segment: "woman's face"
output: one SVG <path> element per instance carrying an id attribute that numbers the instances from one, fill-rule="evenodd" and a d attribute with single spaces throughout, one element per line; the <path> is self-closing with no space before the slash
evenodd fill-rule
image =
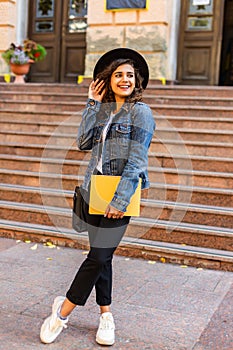
<path id="1" fill-rule="evenodd" d="M 115 94 L 115 98 L 116 102 L 124 102 L 126 98 L 127 97 L 131 95 L 135 87 L 135 72 L 133 67 L 129 64 L 123 64 L 117 67 L 117 68 L 112 74 L 110 84 L 111 82 L 111 87 L 114 94 Z"/>

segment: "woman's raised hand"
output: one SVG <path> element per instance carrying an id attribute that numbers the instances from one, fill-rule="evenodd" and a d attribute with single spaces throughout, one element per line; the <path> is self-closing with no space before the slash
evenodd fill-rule
<path id="1" fill-rule="evenodd" d="M 89 87 L 88 97 L 91 99 L 93 99 L 99 102 L 101 102 L 105 93 L 105 89 L 104 88 L 105 83 L 102 79 L 100 82 L 98 78 L 97 80 L 91 82 L 90 86 Z"/>

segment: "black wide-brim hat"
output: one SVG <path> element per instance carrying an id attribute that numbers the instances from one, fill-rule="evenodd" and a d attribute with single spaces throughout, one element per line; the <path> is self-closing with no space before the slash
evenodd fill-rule
<path id="1" fill-rule="evenodd" d="M 139 72 L 143 80 L 142 83 L 143 90 L 144 88 L 145 90 L 148 83 L 149 77 L 149 71 L 147 63 L 143 56 L 135 50 L 127 48 L 117 48 L 107 52 L 100 57 L 96 64 L 93 72 L 93 76 L 94 80 L 95 80 L 98 74 L 106 67 L 111 64 L 114 60 L 121 59 L 129 59 L 133 61 L 134 61 L 135 67 Z"/>

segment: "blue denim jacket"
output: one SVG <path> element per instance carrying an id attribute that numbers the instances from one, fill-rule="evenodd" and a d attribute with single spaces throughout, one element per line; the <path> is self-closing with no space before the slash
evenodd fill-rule
<path id="1" fill-rule="evenodd" d="M 133 104 L 129 103 L 125 103 L 120 110 L 114 117 L 108 130 L 104 144 L 102 144 L 102 132 L 109 119 L 111 112 L 111 104 L 103 104 L 93 100 L 88 99 L 86 107 L 83 112 L 82 119 L 78 132 L 77 140 L 77 144 L 80 150 L 92 150 L 92 154 L 86 172 L 82 188 L 87 191 L 90 181 L 91 176 L 97 165 L 101 153 L 102 151 L 102 162 L 103 174 L 108 175 L 121 175 L 121 179 L 110 204 L 118 210 L 125 212 L 130 200 L 136 189 L 140 178 L 142 179 L 142 189 L 149 188 L 148 171 L 148 151 L 155 128 L 155 124 L 152 112 L 147 104 L 140 102 Z"/>

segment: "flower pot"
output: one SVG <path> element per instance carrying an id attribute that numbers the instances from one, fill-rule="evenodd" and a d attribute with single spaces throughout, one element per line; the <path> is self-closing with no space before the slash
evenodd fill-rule
<path id="1" fill-rule="evenodd" d="M 12 63 L 10 64 L 11 72 L 15 74 L 15 78 L 14 83 L 25 83 L 24 76 L 24 75 L 28 74 L 28 73 L 30 69 L 30 64 L 35 61 L 33 61 L 25 64 L 19 65 L 21 64 L 14 64 Z"/>

